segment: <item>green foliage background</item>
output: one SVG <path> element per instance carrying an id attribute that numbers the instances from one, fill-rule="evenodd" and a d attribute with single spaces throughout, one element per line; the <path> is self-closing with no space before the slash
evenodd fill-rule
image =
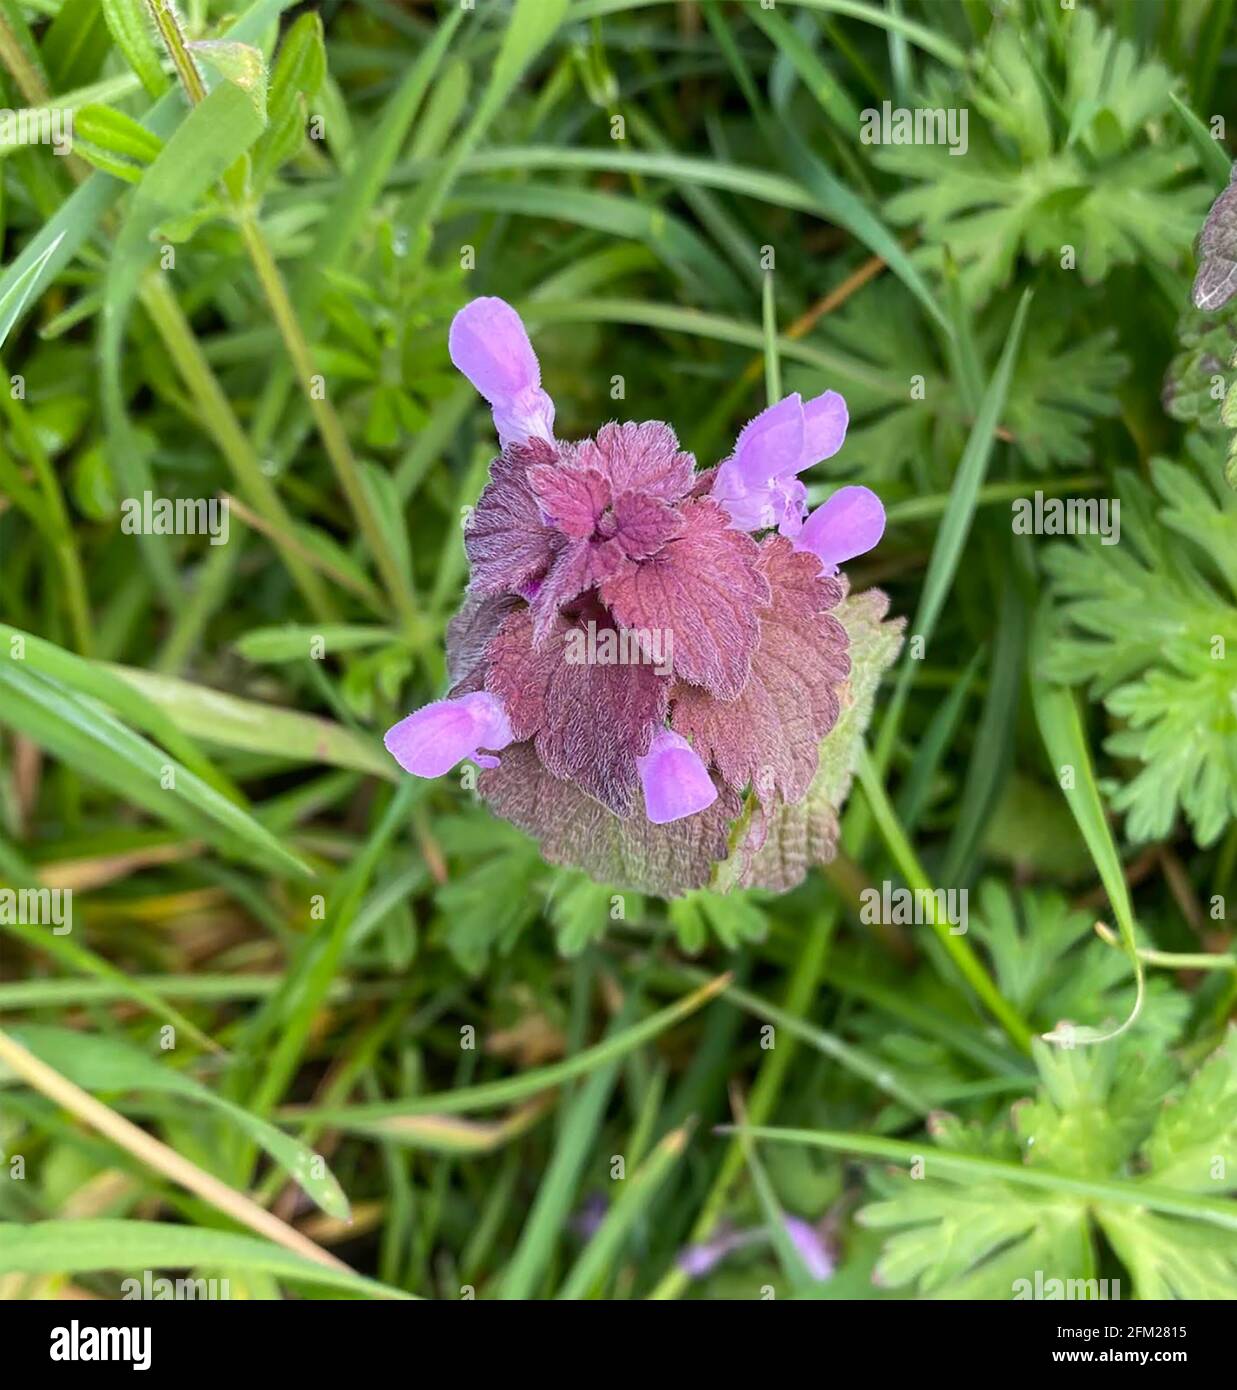
<path id="1" fill-rule="evenodd" d="M 487 0 L 458 4 L 183 2 L 156 17 L 142 0 L 0 0 L 0 106 L 74 110 L 73 154 L 34 144 L 1 149 L 0 636 L 0 879 L 6 889 L 72 888 L 73 932 L 0 919 L 0 1295 L 104 1294 L 143 1269 L 225 1273 L 234 1296 L 722 1298 L 1010 1298 L 1019 1278 L 1117 1278 L 1125 1297 L 1232 1298 L 1237 1282 L 1237 1049 L 1222 1050 L 1237 993 L 1237 495 L 1225 479 L 1236 308 L 1191 309 L 1196 237 L 1228 177 L 1236 8 L 1230 0 L 781 0 Z M 509 298 L 529 322 L 564 438 L 584 437 L 610 417 L 668 419 L 703 465 L 717 461 L 769 392 L 842 390 L 852 415 L 846 447 L 808 477 L 814 503 L 848 480 L 877 488 L 891 518 L 883 546 L 849 567 L 852 589 L 884 588 L 910 639 L 876 695 L 865 747 L 830 770 L 840 797 L 854 772 L 837 858 L 789 894 L 700 892 L 666 905 L 550 867 L 459 778 L 400 782 L 380 733 L 444 687 L 443 632 L 466 579 L 461 527 L 493 452 L 488 415 L 446 359 L 450 316 L 477 293 Z M 229 543 L 124 532 L 120 502 L 143 494 L 233 498 Z M 1035 494 L 1121 500 L 1121 542 L 1013 534 L 1009 505 Z M 969 149 L 863 144 L 860 113 L 885 103 L 967 110 Z M 862 921 L 860 893 L 882 883 L 969 891 L 969 928 Z M 738 1230 L 749 1237 L 705 1278 L 687 1277 L 684 1247 Z M 814 1279 L 786 1233 L 788 1216 L 811 1223 L 835 1264 Z"/>

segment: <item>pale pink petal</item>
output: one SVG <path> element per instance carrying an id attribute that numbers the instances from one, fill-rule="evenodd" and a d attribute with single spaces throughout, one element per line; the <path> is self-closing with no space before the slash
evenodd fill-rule
<path id="1" fill-rule="evenodd" d="M 512 742 L 512 734 L 502 703 L 493 695 L 483 690 L 456 698 L 433 702 L 398 722 L 384 735 L 384 744 L 399 764 L 412 775 L 428 778 L 439 777 L 464 759 L 475 758 L 480 747 L 499 751 Z M 494 766 L 492 759 L 481 765 Z"/>
<path id="2" fill-rule="evenodd" d="M 813 552 L 829 574 L 836 572 L 838 565 L 875 547 L 883 535 L 886 520 L 883 506 L 876 494 L 864 486 L 848 486 L 840 489 L 808 517 L 794 543 L 795 549 Z"/>
<path id="3" fill-rule="evenodd" d="M 848 410 L 844 399 L 838 392 L 828 391 L 803 404 L 804 444 L 802 455 L 795 471 L 800 472 L 836 454 L 844 443 L 848 422 Z"/>
<path id="4" fill-rule="evenodd" d="M 759 414 L 744 427 L 737 440 L 733 457 L 737 461 L 743 481 L 749 487 L 758 487 L 782 473 L 796 471 L 804 450 L 804 414 L 800 396 L 795 392 Z"/>
<path id="5" fill-rule="evenodd" d="M 491 405 L 501 447 L 535 438 L 553 439 L 554 405 L 541 387 L 539 362 L 517 311 L 500 298 L 476 298 L 457 313 L 449 331 L 449 352 L 453 363 Z"/>
<path id="6" fill-rule="evenodd" d="M 647 818 L 654 824 L 666 824 L 697 813 L 717 800 L 718 792 L 703 762 L 686 739 L 670 730 L 660 730 L 653 738 L 648 754 L 635 759 L 644 793 Z"/>

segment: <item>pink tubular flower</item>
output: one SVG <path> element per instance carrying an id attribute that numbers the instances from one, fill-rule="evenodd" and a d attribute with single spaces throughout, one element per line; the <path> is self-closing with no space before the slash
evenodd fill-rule
<path id="1" fill-rule="evenodd" d="M 501 448 L 536 437 L 549 440 L 553 438 L 554 405 L 548 395 L 541 389 L 539 364 L 524 326 L 515 311 L 500 298 L 476 298 L 455 316 L 449 335 L 449 351 L 453 364 L 468 379 L 491 406 Z"/>
<path id="2" fill-rule="evenodd" d="M 654 824 L 665 824 L 703 810 L 717 799 L 718 793 L 703 762 L 683 737 L 670 730 L 661 730 L 653 737 L 649 753 L 635 760 L 643 788 L 647 818 Z"/>
<path id="3" fill-rule="evenodd" d="M 883 506 L 874 492 L 864 486 L 848 486 L 838 490 L 808 517 L 795 539 L 795 549 L 809 551 L 817 556 L 827 573 L 835 574 L 840 563 L 873 549 L 883 536 L 886 518 Z"/>
<path id="4" fill-rule="evenodd" d="M 753 418 L 739 435 L 733 454 L 719 466 L 711 494 L 723 505 L 737 530 L 757 531 L 776 527 L 784 536 L 797 536 L 806 514 L 806 488 L 797 475 L 836 453 L 844 441 L 848 420 L 845 402 L 837 392 L 828 391 L 804 404 L 797 392 L 783 399 Z"/>
<path id="5" fill-rule="evenodd" d="M 467 756 L 487 767 L 477 786 L 493 810 L 537 838 L 548 861 L 583 866 L 596 877 L 670 895 L 703 885 L 728 852 L 730 831 L 750 791 L 759 807 L 755 823 L 803 799 L 817 770 L 819 743 L 837 719 L 850 666 L 846 632 L 833 613 L 846 591 L 836 565 L 876 544 L 884 521 L 880 502 L 865 488 L 845 487 L 808 518 L 801 472 L 840 449 L 847 425 L 846 403 L 833 391 L 805 402 L 793 394 L 757 416 L 741 433 L 732 454 L 715 470 L 701 473 L 664 422 L 611 423 L 579 443 L 553 437 L 554 405 L 541 389 L 539 365 L 519 316 L 500 299 L 476 299 L 457 314 L 450 331 L 451 358 L 491 405 L 502 446 L 464 534 L 470 569 L 469 595 L 447 631 L 449 697 L 414 713 L 387 733 L 387 747 L 414 775 L 437 776 Z M 504 749 L 501 761 L 478 752 Z"/>
<path id="6" fill-rule="evenodd" d="M 422 777 L 436 777 L 448 771 L 463 759 L 470 759 L 485 768 L 498 767 L 498 759 L 478 752 L 481 747 L 502 750 L 512 742 L 511 730 L 501 704 L 495 697 L 484 692 L 475 692 L 458 698 L 433 702 L 397 723 L 385 734 L 384 745 L 406 771 Z"/>
<path id="7" fill-rule="evenodd" d="M 762 1225 L 742 1230 L 723 1229 L 708 1241 L 687 1246 L 678 1256 L 678 1266 L 692 1278 L 705 1278 L 734 1252 L 755 1245 L 764 1245 L 772 1240 L 770 1230 Z M 794 1216 L 786 1216 L 783 1220 L 784 1227 L 810 1277 L 817 1282 L 825 1282 L 833 1276 L 835 1263 L 828 1245 L 815 1225 Z"/>

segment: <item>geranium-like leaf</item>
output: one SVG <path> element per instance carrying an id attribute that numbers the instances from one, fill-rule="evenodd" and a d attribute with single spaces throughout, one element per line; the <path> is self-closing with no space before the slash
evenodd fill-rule
<path id="1" fill-rule="evenodd" d="M 720 699 L 733 699 L 740 693 L 749 675 L 752 657 L 759 640 L 758 610 L 770 602 L 769 584 L 760 569 L 758 545 L 747 536 L 730 528 L 728 515 L 713 501 L 699 499 L 683 506 L 685 534 L 667 544 L 656 556 L 601 587 L 602 597 L 623 627 L 648 631 L 656 629 L 673 634 L 673 664 L 678 678 L 703 686 Z"/>

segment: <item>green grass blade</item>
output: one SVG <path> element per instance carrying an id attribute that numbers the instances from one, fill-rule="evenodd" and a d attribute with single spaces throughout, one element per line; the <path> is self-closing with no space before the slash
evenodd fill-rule
<path id="1" fill-rule="evenodd" d="M 185 767 L 98 706 L 53 681 L 22 668 L 21 662 L 0 661 L 0 688 L 4 693 L 0 718 L 91 780 L 96 780 L 192 836 L 206 839 L 224 854 L 300 877 L 312 877 L 314 872 L 255 819 Z"/>
<path id="2" fill-rule="evenodd" d="M 89 1092 L 169 1093 L 217 1110 L 253 1139 L 322 1210 L 341 1220 L 350 1220 L 349 1204 L 338 1182 L 322 1159 L 283 1131 L 229 1101 L 164 1062 L 158 1062 L 126 1043 L 103 1034 L 84 1035 L 75 1031 L 38 1025 L 25 1025 L 11 1030 L 11 1035 L 36 1056 L 76 1084 Z"/>
<path id="3" fill-rule="evenodd" d="M 311 1261 L 273 1244 L 251 1236 L 152 1221 L 91 1219 L 83 1220 L 49 1220 L 26 1224 L 0 1223 L 0 1274 L 76 1274 L 110 1270 L 133 1271 L 164 1269 L 225 1268 L 267 1273 L 292 1283 L 332 1288 L 363 1298 L 408 1299 L 412 1295 L 357 1274 Z"/>
<path id="4" fill-rule="evenodd" d="M 590 1291 L 602 1281 L 618 1259 L 632 1230 L 641 1219 L 685 1152 L 690 1132 L 689 1128 L 681 1127 L 668 1133 L 636 1171 L 621 1184 L 618 1196 L 605 1215 L 599 1228 L 581 1252 L 561 1283 L 555 1295 L 559 1300 L 576 1300 L 588 1297 Z"/>
<path id="5" fill-rule="evenodd" d="M 997 1181 L 1126 1206 L 1142 1206 L 1167 1214 L 1190 1218 L 1237 1232 L 1237 1204 L 1226 1200 L 1200 1197 L 1138 1181 L 1079 1178 L 1037 1166 L 963 1154 L 932 1148 L 928 1162 L 937 1172 L 961 1179 Z M 907 1168 L 924 1153 L 923 1144 L 862 1134 L 755 1126 L 748 1131 L 754 1139 L 802 1145 L 892 1162 Z"/>
<path id="6" fill-rule="evenodd" d="M 1043 674 L 1051 635 L 1052 614 L 1046 598 L 1035 616 L 1029 661 L 1033 704 L 1040 733 L 1059 784 L 1086 843 L 1112 907 L 1123 944 L 1136 976 L 1136 999 L 1130 1014 L 1120 1026 L 1107 1030 L 1061 1022 L 1047 1039 L 1063 1045 L 1105 1043 L 1125 1032 L 1140 1015 L 1144 998 L 1144 968 L 1139 955 L 1133 907 L 1121 859 L 1109 828 L 1094 773 L 1086 737 L 1074 694 L 1068 687 L 1051 684 Z"/>
<path id="7" fill-rule="evenodd" d="M 349 769 L 395 781 L 400 771 L 376 738 L 370 740 L 324 718 L 244 699 L 191 682 L 128 667 L 110 666 L 115 673 L 163 711 L 176 727 L 194 739 L 218 746 L 284 758 L 292 762 L 311 762 Z"/>
<path id="8" fill-rule="evenodd" d="M 29 266 L 12 280 L 0 295 L 0 347 L 5 342 L 9 333 L 31 296 L 39 285 L 65 234 L 61 232 Z"/>
<path id="9" fill-rule="evenodd" d="M 335 1128 L 349 1129 L 355 1120 L 364 1123 L 402 1115 L 455 1114 L 483 1110 L 519 1102 L 537 1093 L 584 1075 L 630 1052 L 673 1026 L 718 996 L 732 979 L 726 973 L 663 1009 L 563 1061 L 499 1081 L 482 1083 L 420 1098 L 342 1107 L 292 1107 L 281 1113 L 297 1123 L 325 1123 Z"/>

